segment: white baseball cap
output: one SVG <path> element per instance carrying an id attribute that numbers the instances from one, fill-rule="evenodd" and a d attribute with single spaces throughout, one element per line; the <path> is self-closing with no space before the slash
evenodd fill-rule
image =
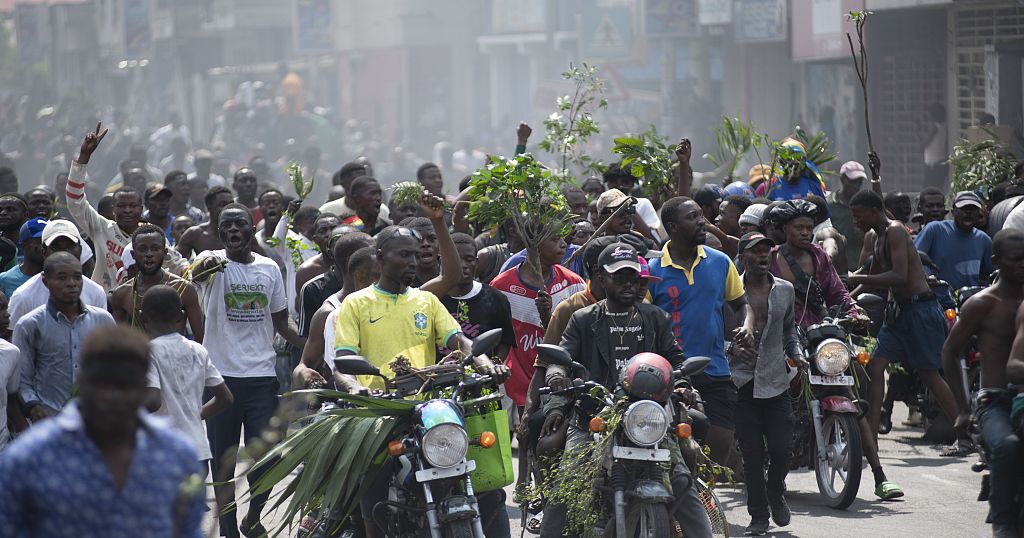
<path id="1" fill-rule="evenodd" d="M 76 225 L 70 221 L 65 219 L 55 219 L 49 221 L 44 228 L 41 236 L 42 242 L 45 246 L 50 246 L 53 241 L 59 237 L 66 237 L 71 239 L 76 243 L 81 243 L 81 235 Z"/>

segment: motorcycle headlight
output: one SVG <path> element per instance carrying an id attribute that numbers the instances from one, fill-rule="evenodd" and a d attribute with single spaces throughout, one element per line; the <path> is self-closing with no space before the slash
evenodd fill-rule
<path id="1" fill-rule="evenodd" d="M 461 425 L 450 423 L 444 423 L 433 427 L 426 431 L 421 440 L 421 447 L 423 456 L 430 465 L 440 468 L 446 468 L 454 466 L 463 460 L 468 452 L 469 440 L 466 430 Z"/>
<path id="2" fill-rule="evenodd" d="M 839 340 L 835 339 L 826 339 L 817 346 L 814 357 L 816 368 L 824 375 L 833 376 L 841 374 L 848 368 L 850 361 L 851 353 L 846 344 Z"/>
<path id="3" fill-rule="evenodd" d="M 658 444 L 666 434 L 669 420 L 666 410 L 656 402 L 649 400 L 641 400 L 630 405 L 625 412 L 623 419 L 623 428 L 627 436 L 631 441 L 640 446 L 652 446 Z"/>

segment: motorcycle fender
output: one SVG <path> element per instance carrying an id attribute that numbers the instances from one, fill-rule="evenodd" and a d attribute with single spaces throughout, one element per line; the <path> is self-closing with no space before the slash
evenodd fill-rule
<path id="1" fill-rule="evenodd" d="M 859 414 L 861 412 L 854 403 L 849 399 L 843 396 L 833 395 L 822 398 L 821 403 L 821 410 L 824 412 L 847 413 Z"/>
<path id="2" fill-rule="evenodd" d="M 674 502 L 674 497 L 662 482 L 647 480 L 639 480 L 636 485 L 633 494 L 643 502 L 650 503 L 669 503 Z"/>
<path id="3" fill-rule="evenodd" d="M 461 476 L 467 474 L 474 470 L 476 466 L 475 460 L 464 461 L 450 468 L 429 468 L 420 470 L 415 473 L 416 479 L 419 483 Z"/>
<path id="4" fill-rule="evenodd" d="M 457 495 L 453 495 L 441 501 L 439 513 L 442 522 L 446 522 L 455 520 L 470 519 L 477 517 L 477 511 L 473 509 L 471 499 L 465 496 Z"/>

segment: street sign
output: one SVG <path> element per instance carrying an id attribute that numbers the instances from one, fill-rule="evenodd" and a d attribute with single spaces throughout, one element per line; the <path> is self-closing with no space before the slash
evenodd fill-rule
<path id="1" fill-rule="evenodd" d="M 732 21 L 731 0 L 698 0 L 698 20 L 700 24 L 705 26 L 712 25 L 721 25 L 730 23 Z"/>
<path id="2" fill-rule="evenodd" d="M 296 0 L 294 32 L 295 36 L 295 48 L 297 52 L 320 52 L 332 50 L 332 0 Z"/>
<path id="3" fill-rule="evenodd" d="M 736 41 L 742 43 L 781 42 L 787 40 L 788 23 L 787 0 L 738 0 L 735 24 Z"/>
<path id="4" fill-rule="evenodd" d="M 631 7 L 614 5 L 609 7 L 594 7 L 583 12 L 582 23 L 582 34 L 583 56 L 586 61 L 624 59 L 631 56 L 634 42 L 633 11 Z"/>

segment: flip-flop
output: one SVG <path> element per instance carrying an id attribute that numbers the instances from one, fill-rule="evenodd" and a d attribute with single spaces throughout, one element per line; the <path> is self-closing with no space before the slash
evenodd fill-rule
<path id="1" fill-rule="evenodd" d="M 885 481 L 877 485 L 874 492 L 881 500 L 891 500 L 905 496 L 903 490 L 896 484 L 889 481 Z"/>

